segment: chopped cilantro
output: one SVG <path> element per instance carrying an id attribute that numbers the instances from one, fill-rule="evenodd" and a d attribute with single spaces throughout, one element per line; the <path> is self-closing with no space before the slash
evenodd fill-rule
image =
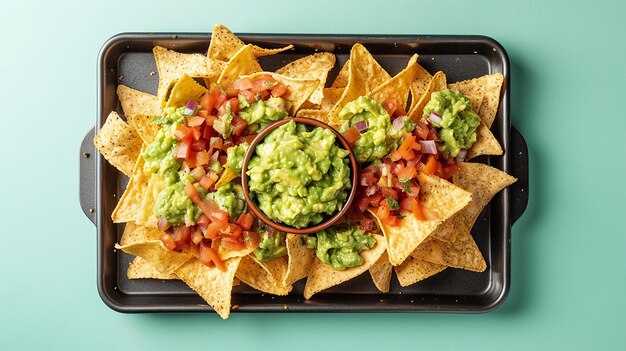
<path id="1" fill-rule="evenodd" d="M 397 201 L 395 200 L 390 196 L 389 195 L 386 199 L 387 204 L 389 205 L 392 210 L 397 210 L 399 209 L 399 205 Z"/>
<path id="2" fill-rule="evenodd" d="M 405 181 L 401 181 L 403 185 L 403 191 L 406 193 L 410 194 L 411 192 L 410 184 L 410 180 L 403 180 Z"/>

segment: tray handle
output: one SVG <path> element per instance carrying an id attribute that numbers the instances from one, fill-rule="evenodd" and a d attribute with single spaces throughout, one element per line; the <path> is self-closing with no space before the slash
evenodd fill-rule
<path id="1" fill-rule="evenodd" d="M 79 154 L 79 197 L 80 205 L 85 215 L 95 226 L 96 218 L 96 195 L 95 191 L 96 187 L 96 158 L 97 156 L 93 141 L 95 134 L 95 129 L 93 126 L 86 134 L 82 141 Z"/>
<path id="2" fill-rule="evenodd" d="M 528 204 L 529 195 L 528 166 L 529 168 L 528 155 L 528 148 L 526 142 L 520 132 L 515 127 L 511 127 L 511 148 L 512 152 L 511 173 L 514 177 L 518 178 L 517 182 L 510 186 L 512 194 L 511 206 L 512 222 L 513 225 L 522 215 L 525 211 Z"/>

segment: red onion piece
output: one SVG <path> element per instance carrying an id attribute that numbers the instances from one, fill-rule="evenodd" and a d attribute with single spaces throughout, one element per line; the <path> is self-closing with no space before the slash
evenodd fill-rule
<path id="1" fill-rule="evenodd" d="M 187 102 L 184 113 L 185 116 L 190 116 L 194 115 L 197 107 L 197 103 L 195 101 L 191 100 Z"/>
<path id="2" fill-rule="evenodd" d="M 429 123 L 426 119 L 422 117 L 421 119 L 420 117 L 420 122 L 423 124 L 427 126 L 429 125 Z"/>
<path id="3" fill-rule="evenodd" d="M 157 226 L 160 231 L 164 231 L 168 229 L 170 226 L 170 224 L 169 224 L 164 216 L 160 216 L 157 223 Z"/>
<path id="4" fill-rule="evenodd" d="M 458 163 L 463 162 L 465 159 L 467 155 L 467 150 L 460 150 L 456 157 L 455 156 L 455 161 Z"/>
<path id="5" fill-rule="evenodd" d="M 354 126 L 360 133 L 362 133 L 368 130 L 368 123 L 365 119 L 354 124 Z"/>
<path id="6" fill-rule="evenodd" d="M 442 121 L 442 117 L 438 114 L 436 112 L 432 111 L 429 116 L 430 121 L 436 125 L 440 125 Z"/>
<path id="7" fill-rule="evenodd" d="M 397 117 L 397 118 L 393 120 L 392 124 L 394 128 L 394 129 L 399 130 L 403 128 L 405 124 L 404 118 L 402 117 Z"/>
<path id="8" fill-rule="evenodd" d="M 419 142 L 421 146 L 421 152 L 425 154 L 437 154 L 437 150 L 436 145 L 434 140 L 420 140 Z"/>
<path id="9" fill-rule="evenodd" d="M 210 164 L 214 164 L 213 163 L 218 161 L 219 156 L 219 152 L 217 151 L 216 151 L 211 155 L 210 160 Z"/>

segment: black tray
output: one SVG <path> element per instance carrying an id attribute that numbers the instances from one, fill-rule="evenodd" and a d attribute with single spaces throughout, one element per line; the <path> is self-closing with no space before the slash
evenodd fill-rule
<path id="1" fill-rule="evenodd" d="M 297 58 L 320 51 L 333 52 L 338 62 L 328 78 L 330 83 L 347 59 L 352 45 L 357 42 L 363 43 L 392 76 L 403 68 L 411 54 L 419 53 L 419 63 L 432 73 L 443 69 L 450 83 L 500 71 L 505 77 L 500 106 L 492 130 L 506 152 L 502 157 L 482 157 L 475 160 L 489 164 L 518 178 L 518 182 L 499 193 L 483 211 L 472 230 L 475 239 L 487 262 L 487 271 L 480 273 L 451 268 L 412 286 L 402 288 L 393 277 L 390 293 L 382 294 L 376 289 L 367 272 L 357 278 L 316 295 L 309 301 L 302 297 L 303 281 L 296 284 L 290 296 L 281 297 L 264 294 L 244 286 L 234 287 L 232 304 L 239 305 L 238 312 L 487 312 L 499 306 L 507 298 L 510 282 L 510 227 L 524 212 L 528 199 L 528 152 L 524 139 L 509 123 L 510 75 L 508 56 L 502 46 L 492 39 L 484 36 L 372 36 L 347 35 L 268 35 L 244 34 L 239 36 L 244 41 L 266 47 L 277 47 L 292 43 L 296 48 L 289 52 L 259 59 L 264 69 L 272 71 Z M 98 244 L 98 291 L 104 302 L 115 311 L 127 312 L 207 312 L 213 309 L 181 281 L 165 281 L 148 279 L 128 280 L 125 272 L 133 256 L 115 250 L 114 245 L 121 236 L 123 225 L 113 224 L 110 215 L 129 180 L 98 155 L 91 141 L 110 111 L 115 110 L 123 114 L 115 92 L 118 83 L 155 95 L 159 79 L 151 49 L 157 44 L 181 52 L 206 53 L 209 41 L 208 34 L 161 34 L 133 33 L 114 36 L 101 49 L 98 64 L 98 109 L 96 113 L 96 125 L 83 139 L 80 152 L 80 203 L 85 215 L 97 226 Z"/>

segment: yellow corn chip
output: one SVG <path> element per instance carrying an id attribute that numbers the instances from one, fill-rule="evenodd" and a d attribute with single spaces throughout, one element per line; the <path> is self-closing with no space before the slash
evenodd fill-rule
<path id="1" fill-rule="evenodd" d="M 423 221 L 418 220 L 415 216 L 409 214 L 400 220 L 400 224 L 395 226 L 391 226 L 380 221 L 376 216 L 375 211 L 370 212 L 377 218 L 380 227 L 384 234 L 387 244 L 387 249 L 391 264 L 395 266 L 400 265 L 420 243 L 426 239 L 437 227 L 442 222 L 467 205 L 471 199 L 470 193 L 438 177 L 420 174 L 419 179 L 421 188 L 420 191 L 420 201 L 422 205 L 436 213 L 437 217 L 434 219 Z"/>
<path id="2" fill-rule="evenodd" d="M 483 272 L 486 268 L 486 263 L 469 230 L 466 228 L 457 234 L 455 242 L 446 242 L 435 239 L 424 242 L 411 254 L 412 257 L 427 261 L 432 263 L 479 272 Z"/>
<path id="3" fill-rule="evenodd" d="M 134 167 L 141 150 L 143 142 L 135 130 L 120 118 L 116 112 L 111 112 L 107 117 L 105 122 L 94 139 L 94 144 L 105 159 L 112 165 L 126 175 L 132 177 Z"/>
<path id="4" fill-rule="evenodd" d="M 209 76 L 204 79 L 206 87 L 210 87 L 212 83 L 218 82 L 217 81 L 227 65 L 227 62 L 213 59 L 207 58 L 206 63 L 208 73 L 209 71 Z"/>
<path id="5" fill-rule="evenodd" d="M 144 196 L 141 202 L 139 213 L 135 221 L 135 224 L 151 228 L 156 228 L 158 220 L 153 212 L 158 194 L 165 188 L 165 184 L 158 174 L 152 174 L 148 182 Z"/>
<path id="6" fill-rule="evenodd" d="M 242 257 L 241 262 L 237 270 L 236 275 L 241 281 L 255 289 L 264 292 L 276 295 L 287 295 L 292 290 L 292 286 L 283 286 L 281 282 L 279 283 L 273 279 L 267 271 L 257 263 L 254 259 L 249 255 Z"/>
<path id="7" fill-rule="evenodd" d="M 421 96 L 417 103 L 413 105 L 413 106 L 409 112 L 408 115 L 413 121 L 417 121 L 423 117 L 423 110 L 425 106 L 430 100 L 433 92 L 442 90 L 446 89 L 446 77 L 443 72 L 439 71 L 434 75 L 430 81 L 426 90 Z"/>
<path id="8" fill-rule="evenodd" d="M 143 114 L 153 116 L 162 114 L 161 105 L 156 96 L 139 91 L 123 85 L 119 85 L 117 88 L 117 94 L 121 104 L 122 108 L 127 119 L 132 115 L 139 114 Z"/>
<path id="9" fill-rule="evenodd" d="M 210 45 L 208 51 L 207 56 L 212 59 L 226 61 L 230 60 L 240 48 L 244 46 L 244 42 L 238 38 L 227 28 L 220 24 L 214 26 L 212 33 Z M 272 55 L 288 50 L 292 49 L 294 45 L 289 45 L 285 47 L 276 49 L 267 49 L 252 45 L 254 55 L 257 57 Z"/>
<path id="10" fill-rule="evenodd" d="M 310 299 L 314 294 L 349 280 L 367 271 L 380 257 L 385 251 L 385 241 L 383 237 L 379 235 L 372 235 L 377 241 L 375 246 L 371 249 L 361 252 L 361 255 L 364 261 L 361 266 L 354 267 L 339 271 L 335 270 L 329 265 L 324 263 L 317 258 L 314 261 L 309 273 L 304 291 L 304 295 L 305 299 Z"/>
<path id="11" fill-rule="evenodd" d="M 306 117 L 311 118 L 322 121 L 325 121 L 326 115 L 327 117 L 327 112 L 324 112 L 320 110 L 302 109 L 297 112 L 296 116 L 299 117 Z"/>
<path id="12" fill-rule="evenodd" d="M 320 110 L 326 113 L 330 112 L 334 105 L 339 101 L 343 94 L 345 88 L 334 88 L 330 87 L 332 88 L 327 88 L 323 89 L 323 99 L 320 106 Z"/>
<path id="13" fill-rule="evenodd" d="M 463 210 L 461 210 L 452 216 L 439 225 L 433 232 L 431 236 L 440 240 L 448 242 L 454 242 L 456 239 L 458 233 L 464 230 L 469 231 L 467 224 L 465 223 L 465 219 L 463 215 Z"/>
<path id="14" fill-rule="evenodd" d="M 224 262 L 227 266 L 227 271 L 223 272 L 216 268 L 207 267 L 198 260 L 193 258 L 177 269 L 174 273 L 191 288 L 195 291 L 219 314 L 222 319 L 226 319 L 230 316 L 231 296 L 235 273 L 237 271 L 241 258 L 234 258 Z"/>
<path id="15" fill-rule="evenodd" d="M 294 61 L 279 69 L 275 73 L 297 79 L 315 79 L 319 81 L 317 88 L 310 96 L 307 100 L 314 104 L 320 104 L 324 97 L 323 91 L 329 71 L 332 69 L 335 63 L 335 56 L 330 53 L 317 53 Z"/>
<path id="16" fill-rule="evenodd" d="M 286 245 L 288 257 L 288 264 L 287 271 L 283 279 L 283 285 L 288 286 L 307 276 L 315 258 L 315 250 L 309 249 L 303 244 L 301 235 L 291 234 L 286 234 Z"/>
<path id="17" fill-rule="evenodd" d="M 116 244 L 115 248 L 136 256 L 140 256 L 150 263 L 156 270 L 164 274 L 172 274 L 178 268 L 188 261 L 192 256 L 183 252 L 177 252 L 167 249 L 160 240 L 147 240 L 149 241 L 136 242 L 125 245 Z"/>
<path id="18" fill-rule="evenodd" d="M 135 114 L 128 116 L 127 114 L 128 124 L 134 128 L 139 135 L 143 141 L 145 145 L 149 145 L 154 139 L 158 131 L 158 127 L 152 123 L 152 117 L 148 115 L 144 114 Z"/>
<path id="19" fill-rule="evenodd" d="M 239 49 L 229 61 L 219 77 L 218 82 L 222 87 L 227 87 L 242 76 L 252 74 L 263 70 L 257 61 L 253 51 L 253 45 L 245 45 Z"/>
<path id="20" fill-rule="evenodd" d="M 227 185 L 231 181 L 240 175 L 236 173 L 229 167 L 227 165 L 215 185 L 215 189 L 218 189 L 223 186 Z"/>
<path id="21" fill-rule="evenodd" d="M 372 98 L 382 104 L 385 99 L 391 98 L 395 98 L 398 105 L 402 110 L 405 110 L 408 99 L 411 84 L 414 80 L 418 70 L 418 66 L 417 61 L 418 55 L 413 55 L 408 62 L 407 67 L 392 78 L 388 80 L 367 94 L 368 97 Z"/>
<path id="22" fill-rule="evenodd" d="M 138 157 L 130 180 L 124 192 L 112 213 L 111 217 L 114 223 L 128 222 L 136 220 L 140 213 L 141 203 L 147 188 L 148 181 L 147 177 L 143 174 L 144 160 L 142 156 Z"/>
<path id="23" fill-rule="evenodd" d="M 127 277 L 130 279 L 152 279 L 169 280 L 178 279 L 175 274 L 164 274 L 155 269 L 149 262 L 144 259 L 140 257 L 135 257 L 129 266 L 127 270 Z"/>
<path id="24" fill-rule="evenodd" d="M 169 98 L 166 103 L 166 107 L 178 107 L 185 106 L 188 101 L 192 100 L 199 102 L 203 94 L 206 93 L 207 89 L 198 83 L 192 78 L 186 74 L 183 74 L 181 78 L 176 82 L 171 91 Z"/>
<path id="25" fill-rule="evenodd" d="M 412 111 L 423 95 L 427 91 L 429 83 L 432 79 L 432 75 L 428 72 L 420 65 L 418 63 L 417 72 L 415 78 L 411 84 L 410 88 L 411 96 L 411 103 L 409 111 Z"/>
<path id="26" fill-rule="evenodd" d="M 477 140 L 468 151 L 467 154 L 466 159 L 470 159 L 482 155 L 503 155 L 503 150 L 501 146 L 495 137 L 484 123 L 481 123 L 476 132 L 477 134 Z"/>
<path id="27" fill-rule="evenodd" d="M 347 86 L 349 79 L 349 64 L 350 60 L 347 60 L 345 64 L 342 67 L 337 76 L 333 82 L 331 86 L 333 88 L 344 88 Z"/>
<path id="28" fill-rule="evenodd" d="M 370 267 L 369 272 L 375 285 L 381 292 L 385 293 L 389 292 L 393 265 L 389 262 L 389 258 L 386 250 L 376 262 L 375 264 Z"/>
<path id="29" fill-rule="evenodd" d="M 283 285 L 284 278 L 286 273 L 288 264 L 288 260 L 286 256 L 279 257 L 274 259 L 263 262 L 257 259 L 255 255 L 253 254 L 248 256 L 252 259 L 267 272 L 270 278 L 278 285 Z"/>
<path id="30" fill-rule="evenodd" d="M 253 80 L 267 74 L 271 75 L 276 81 L 287 86 L 287 92 L 281 97 L 291 103 L 290 115 L 295 116 L 300 107 L 318 87 L 319 81 L 316 79 L 298 79 L 285 76 L 270 72 L 259 72 L 249 76 L 249 78 Z"/>
<path id="31" fill-rule="evenodd" d="M 401 265 L 394 267 L 397 276 L 401 286 L 405 287 L 421 281 L 442 271 L 448 267 L 436 264 L 411 257 L 408 257 Z"/>
<path id="32" fill-rule="evenodd" d="M 149 228 L 136 224 L 132 222 L 126 222 L 124 230 L 122 236 L 120 240 L 120 245 L 124 246 L 126 245 L 143 242 L 150 241 L 158 240 L 160 235 L 159 229 L 153 228 Z"/>
<path id="33" fill-rule="evenodd" d="M 484 91 L 484 97 L 479 109 L 478 113 L 483 123 L 489 128 L 491 127 L 497 113 L 500 99 L 501 88 L 504 80 L 503 74 L 499 73 L 487 75 L 477 78 L 451 84 L 451 88 L 458 90 L 465 95 L 465 92 L 480 90 Z"/>
<path id="34" fill-rule="evenodd" d="M 469 99 L 475 112 L 478 113 L 481 104 L 485 94 L 485 88 L 479 80 L 474 79 L 470 80 L 448 84 L 448 88 L 459 91 L 463 95 Z"/>

